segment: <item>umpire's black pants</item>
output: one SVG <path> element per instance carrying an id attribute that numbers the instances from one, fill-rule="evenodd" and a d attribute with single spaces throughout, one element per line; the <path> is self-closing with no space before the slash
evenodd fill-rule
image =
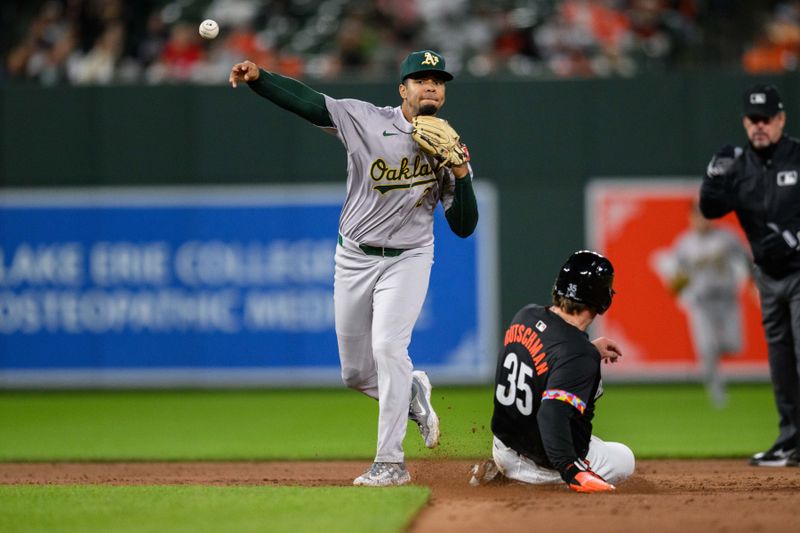
<path id="1" fill-rule="evenodd" d="M 800 447 L 800 435 L 797 430 L 800 426 L 800 272 L 793 273 L 781 279 L 773 279 L 756 268 L 755 277 L 760 294 L 763 323 L 768 349 L 768 358 L 776 405 L 779 415 L 779 434 L 773 448 L 789 450 Z"/>

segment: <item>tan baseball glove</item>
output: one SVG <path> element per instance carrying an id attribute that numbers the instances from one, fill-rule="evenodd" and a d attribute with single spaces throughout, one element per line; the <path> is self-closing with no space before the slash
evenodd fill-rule
<path id="1" fill-rule="evenodd" d="M 689 284 L 690 280 L 689 276 L 683 272 L 678 272 L 674 277 L 670 279 L 668 283 L 669 289 L 673 295 L 679 295 L 686 287 Z"/>
<path id="2" fill-rule="evenodd" d="M 412 137 L 424 152 L 433 156 L 445 166 L 451 167 L 462 165 L 470 160 L 467 148 L 460 140 L 458 133 L 452 128 L 446 120 L 431 116 L 418 116 L 413 118 L 413 126 Z"/>

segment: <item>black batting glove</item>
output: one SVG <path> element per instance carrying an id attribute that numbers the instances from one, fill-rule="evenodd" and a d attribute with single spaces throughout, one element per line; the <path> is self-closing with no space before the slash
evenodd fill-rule
<path id="1" fill-rule="evenodd" d="M 566 467 L 561 473 L 562 478 L 567 484 L 571 490 L 583 493 L 605 492 L 615 490 L 615 486 L 605 481 L 603 478 L 592 471 L 587 463 L 579 459 Z"/>

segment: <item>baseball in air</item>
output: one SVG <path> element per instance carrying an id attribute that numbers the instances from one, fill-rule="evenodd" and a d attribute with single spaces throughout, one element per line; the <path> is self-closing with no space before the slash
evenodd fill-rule
<path id="1" fill-rule="evenodd" d="M 200 36 L 206 39 L 212 39 L 216 38 L 219 33 L 219 27 L 217 23 L 213 20 L 207 19 L 200 24 L 199 31 Z"/>

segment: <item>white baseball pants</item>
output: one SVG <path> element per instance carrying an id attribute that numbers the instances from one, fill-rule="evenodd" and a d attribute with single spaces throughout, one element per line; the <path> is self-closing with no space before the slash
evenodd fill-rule
<path id="1" fill-rule="evenodd" d="M 613 442 L 605 442 L 592 434 L 586 459 L 591 469 L 597 474 L 610 483 L 615 484 L 623 481 L 633 474 L 635 467 L 635 459 L 632 451 L 624 444 Z M 493 458 L 500 472 L 508 478 L 530 484 L 554 484 L 563 482 L 558 471 L 540 466 L 531 460 L 508 447 L 495 436 L 493 441 Z"/>
<path id="2" fill-rule="evenodd" d="M 408 353 L 412 332 L 425 300 L 433 258 L 433 245 L 406 251 L 395 257 L 368 256 L 353 241 L 343 238 L 335 254 L 335 274 L 334 287 L 335 323 L 343 380 L 346 385 L 379 401 L 379 411 L 376 462 L 402 462 L 404 458 L 402 443 L 406 432 L 410 401 L 413 365 Z"/>

